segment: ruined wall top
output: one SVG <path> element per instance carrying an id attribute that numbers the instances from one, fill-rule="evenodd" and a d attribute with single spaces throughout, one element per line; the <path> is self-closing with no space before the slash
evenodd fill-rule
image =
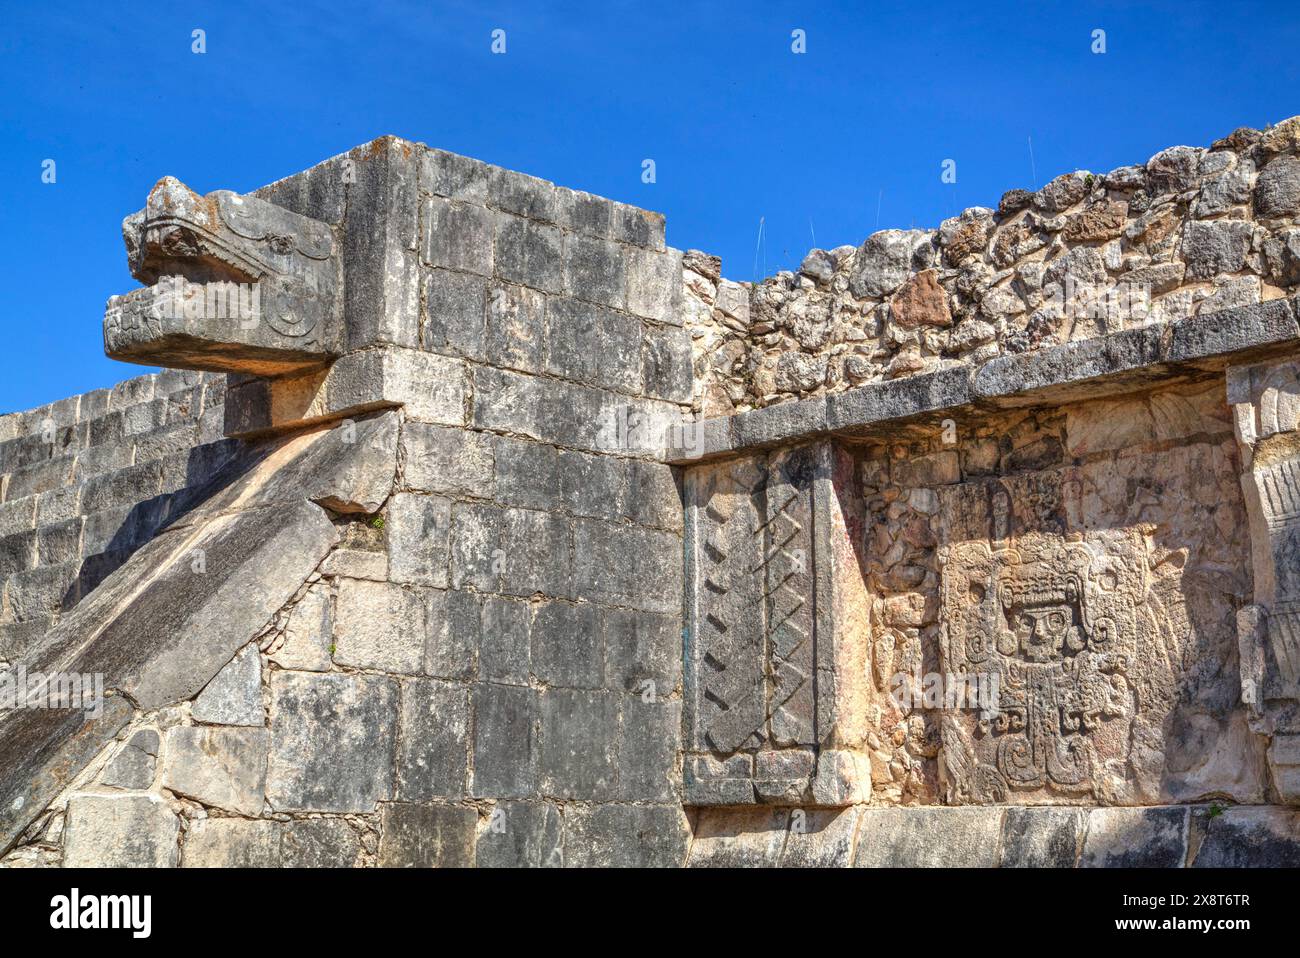
<path id="1" fill-rule="evenodd" d="M 1162 150 L 1142 165 L 1125 166 L 1104 174 L 1079 171 L 1059 176 L 1035 193 L 1013 188 L 994 209 L 973 207 L 929 230 L 880 230 L 859 246 L 810 251 L 797 272 L 784 271 L 757 284 L 726 281 L 717 258 L 691 250 L 684 257 L 686 323 L 694 338 L 695 410 L 711 417 L 989 359 L 1147 325 L 1283 298 L 1300 283 L 1300 121 L 1295 116 L 1263 131 L 1241 128 L 1206 148 L 1177 146 Z"/>

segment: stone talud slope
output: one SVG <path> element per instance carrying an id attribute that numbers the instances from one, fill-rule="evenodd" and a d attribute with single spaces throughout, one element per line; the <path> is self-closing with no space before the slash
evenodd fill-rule
<path id="1" fill-rule="evenodd" d="M 1159 866 L 1300 864 L 1300 521 L 1300 323 L 1294 298 L 1300 119 L 1099 176 L 1079 172 L 925 231 L 885 231 L 755 286 L 723 281 L 715 258 L 665 247 L 662 216 L 387 136 L 250 194 L 197 194 L 168 176 L 123 224 L 131 270 L 146 286 L 110 300 L 103 327 L 108 354 L 171 369 L 0 421 L 0 676 L 100 675 L 105 696 L 96 710 L 21 707 L 0 711 L 0 864 L 121 866 L 812 865 Z M 997 705 L 926 699 L 925 675 L 998 686 Z"/>

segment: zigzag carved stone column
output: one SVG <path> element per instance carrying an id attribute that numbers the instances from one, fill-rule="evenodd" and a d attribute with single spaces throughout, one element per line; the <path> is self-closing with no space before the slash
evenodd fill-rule
<path id="1" fill-rule="evenodd" d="M 869 763 L 857 753 L 858 737 L 848 731 L 846 718 L 855 712 L 847 706 L 866 677 L 865 664 L 852 665 L 853 641 L 836 633 L 852 627 L 854 617 L 833 615 L 862 585 L 849 535 L 857 500 L 847 492 L 853 466 L 832 444 L 823 443 L 694 469 L 687 474 L 687 612 L 685 738 L 687 803 L 696 805 L 797 804 L 838 805 L 865 800 L 870 788 Z"/>

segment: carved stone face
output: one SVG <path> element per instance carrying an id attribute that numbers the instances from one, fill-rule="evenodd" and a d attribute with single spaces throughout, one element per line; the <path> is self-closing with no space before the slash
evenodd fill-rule
<path id="1" fill-rule="evenodd" d="M 1055 660 L 1063 655 L 1068 640 L 1078 635 L 1078 623 L 1075 609 L 1068 603 L 1016 607 L 1010 610 L 1009 621 L 1015 639 L 1016 651 L 1029 662 L 1043 662 Z"/>

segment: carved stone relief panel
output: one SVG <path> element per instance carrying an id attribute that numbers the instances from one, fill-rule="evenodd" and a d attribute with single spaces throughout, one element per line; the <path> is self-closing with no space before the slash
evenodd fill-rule
<path id="1" fill-rule="evenodd" d="M 850 537 L 861 524 L 843 512 L 837 487 L 844 486 L 852 506 L 852 462 L 827 443 L 695 469 L 688 473 L 687 561 L 688 565 L 686 676 L 687 801 L 691 804 L 805 803 L 838 804 L 863 796 L 869 767 L 852 751 L 858 714 L 852 704 L 862 670 L 851 667 L 859 648 L 850 638 L 838 639 L 856 620 L 850 596 L 862 586 Z"/>
<path id="2" fill-rule="evenodd" d="M 987 714 L 945 716 L 942 752 L 948 802 L 1086 802 L 1148 804 L 1225 796 L 1245 803 L 1263 798 L 1259 745 L 1239 700 L 1234 619 L 1249 590 L 1240 532 L 1219 535 L 1231 515 L 1245 519 L 1227 479 L 1232 463 L 1230 447 L 1202 443 L 1092 462 L 1028 476 L 1010 476 L 957 487 L 945 495 L 942 617 L 947 629 L 941 653 L 947 671 L 991 671 L 998 677 L 998 707 Z"/>
<path id="3" fill-rule="evenodd" d="M 1029 795 L 1103 798 L 1105 769 L 1126 766 L 1137 701 L 1129 685 L 1129 671 L 1135 667 L 1140 629 L 1168 627 L 1166 622 L 1140 623 L 1137 610 L 1149 592 L 1147 557 L 1139 531 L 1122 529 L 1071 541 L 1052 531 L 1011 536 L 1012 494 L 1002 482 L 994 481 L 958 487 L 953 497 L 974 500 L 953 504 L 958 512 L 987 504 L 991 537 L 986 541 L 959 541 L 942 547 L 941 657 L 946 672 L 973 677 L 994 689 L 993 706 L 966 720 L 947 715 L 943 724 L 943 760 L 949 801 L 983 803 L 1017 801 Z"/>
<path id="4" fill-rule="evenodd" d="M 876 689 L 891 688 L 868 738 L 876 801 L 904 803 L 1145 804 L 1221 799 L 1255 803 L 1267 798 L 1264 745 L 1242 701 L 1236 619 L 1251 598 L 1250 551 L 1229 414 L 1218 382 L 1183 384 L 1139 397 L 969 417 L 947 430 L 915 426 L 861 447 L 859 472 L 868 528 L 864 566 L 870 599 L 871 676 Z"/>
<path id="5" fill-rule="evenodd" d="M 1300 361 L 1282 360 L 1228 370 L 1228 400 L 1232 405 L 1242 467 L 1241 482 L 1249 518 L 1254 578 L 1253 603 L 1238 617 L 1240 652 L 1243 664 L 1242 695 L 1250 707 L 1254 727 L 1269 739 L 1268 759 L 1277 799 L 1300 804 L 1300 430 Z"/>

